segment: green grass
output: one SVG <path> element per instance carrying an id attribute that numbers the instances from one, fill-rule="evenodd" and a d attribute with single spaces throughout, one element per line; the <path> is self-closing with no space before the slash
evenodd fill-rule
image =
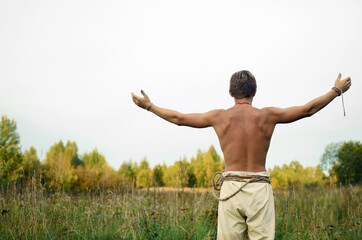
<path id="1" fill-rule="evenodd" d="M 361 191 L 362 187 L 355 187 L 349 186 L 349 187 L 313 189 L 304 189 L 284 191 L 275 191 L 276 217 L 276 239 L 361 239 L 361 220 L 362 215 L 361 200 Z"/>
<path id="2" fill-rule="evenodd" d="M 0 216 L 0 239 L 216 239 L 217 211 L 217 202 L 210 193 L 193 192 L 145 190 L 133 189 L 126 191 L 111 192 L 102 191 L 97 193 L 79 194 L 70 194 L 59 192 L 51 194 L 39 189 L 6 190 L 2 189 L 0 197 L 0 210 L 10 210 L 10 212 Z M 342 188 L 305 189 L 282 191 L 275 191 L 276 223 L 276 239 L 361 239 L 361 187 L 340 187 Z"/>

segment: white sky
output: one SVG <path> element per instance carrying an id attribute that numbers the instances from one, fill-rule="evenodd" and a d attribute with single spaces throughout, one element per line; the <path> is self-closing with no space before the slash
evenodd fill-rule
<path id="1" fill-rule="evenodd" d="M 172 164 L 183 156 L 195 156 L 198 148 L 206 150 L 213 144 L 222 155 L 214 129 L 195 129 L 173 125 L 135 106 L 131 99 L 130 91 L 138 93 L 142 87 L 156 105 L 184 112 L 203 112 L 216 108 L 230 108 L 234 101 L 228 94 L 229 80 L 232 73 L 245 69 L 250 70 L 257 79 L 258 91 L 253 103 L 257 107 L 275 106 L 284 107 L 303 104 L 330 90 L 339 72 L 352 78 L 352 89 L 345 94 L 346 117 L 344 117 L 340 97 L 313 117 L 291 124 L 277 126 L 267 158 L 267 168 L 297 160 L 305 166 L 314 166 L 318 163 L 326 145 L 332 142 L 348 140 L 362 140 L 361 78 L 362 74 L 362 1 L 355 0 L 297 1 L 286 0 L 264 1 L 159 0 L 88 1 L 34 1 L 0 0 L 0 113 L 16 120 L 23 150 L 33 145 L 43 160 L 50 146 L 61 139 L 65 142 L 69 139 L 77 143 L 80 155 L 96 147 L 104 154 L 109 164 L 118 169 L 122 162 L 131 159 L 139 162 L 145 155 L 152 166 L 158 163 Z"/>

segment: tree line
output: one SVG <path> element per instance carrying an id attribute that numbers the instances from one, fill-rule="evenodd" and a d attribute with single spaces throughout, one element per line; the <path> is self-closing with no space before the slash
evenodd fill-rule
<path id="1" fill-rule="evenodd" d="M 104 156 L 96 148 L 91 152 L 80 155 L 76 143 L 71 141 L 54 143 L 46 153 L 45 159 L 40 160 L 36 150 L 33 146 L 22 152 L 20 146 L 20 137 L 16 130 L 16 124 L 15 120 L 2 115 L 0 127 L 0 185 L 5 186 L 15 183 L 23 185 L 40 185 L 49 191 L 57 190 L 81 192 L 103 189 L 113 189 L 121 187 L 174 187 L 181 188 L 185 187 L 200 188 L 211 187 L 213 174 L 225 168 L 223 160 L 212 145 L 207 151 L 198 150 L 195 157 L 179 159 L 173 165 L 157 164 L 151 168 L 146 158 L 139 163 L 131 160 L 123 162 L 118 170 L 113 169 L 107 162 Z M 304 187 L 316 187 L 334 184 L 357 184 L 361 181 L 362 159 L 362 144 L 356 140 L 342 143 L 335 143 L 328 145 L 321 159 L 321 164 L 314 167 L 304 167 L 297 161 L 292 161 L 289 165 L 285 164 L 281 167 L 277 166 L 268 170 L 270 174 L 272 187 L 282 189 Z"/>

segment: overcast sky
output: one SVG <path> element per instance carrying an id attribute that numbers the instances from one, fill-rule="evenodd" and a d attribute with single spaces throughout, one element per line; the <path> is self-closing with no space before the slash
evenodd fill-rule
<path id="1" fill-rule="evenodd" d="M 79 148 L 79 155 L 97 148 L 106 158 L 108 163 L 116 169 L 126 160 L 140 161 L 145 155 L 152 166 L 158 163 L 172 164 L 181 158 L 195 156 L 198 149 L 207 150 L 212 144 L 222 156 L 217 137 L 212 128 L 195 129 L 173 125 L 135 106 L 131 99 L 131 91 L 138 93 L 143 88 L 156 105 L 184 112 L 203 112 L 216 108 L 228 108 L 233 106 L 233 99 L 228 95 L 229 79 L 234 72 L 245 69 L 250 70 L 256 77 L 258 89 L 253 105 L 259 108 L 270 106 L 285 107 L 304 104 L 330 90 L 339 72 L 352 78 L 352 87 L 344 96 L 347 116 L 343 117 L 341 98 L 337 98 L 323 110 L 310 118 L 286 125 L 278 125 L 275 129 L 267 159 L 267 168 L 297 160 L 305 166 L 317 166 L 326 145 L 332 142 L 351 140 L 362 141 L 361 81 L 362 77 L 362 0 L 293 1 L 289 0 L 261 1 L 166 0 L 72 1 L 33 1 L 0 0 L 0 113 L 16 120 L 23 151 L 33 144 L 42 160 L 54 142 L 71 140 L 76 142 Z"/>

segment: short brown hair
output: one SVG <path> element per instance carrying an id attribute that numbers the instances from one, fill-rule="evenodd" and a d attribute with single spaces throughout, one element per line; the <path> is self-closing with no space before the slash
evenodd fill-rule
<path id="1" fill-rule="evenodd" d="M 256 89 L 256 82 L 255 78 L 249 71 L 245 70 L 234 73 L 231 77 L 230 84 L 230 89 L 231 95 L 235 98 L 239 99 L 252 96 L 254 93 Z"/>

